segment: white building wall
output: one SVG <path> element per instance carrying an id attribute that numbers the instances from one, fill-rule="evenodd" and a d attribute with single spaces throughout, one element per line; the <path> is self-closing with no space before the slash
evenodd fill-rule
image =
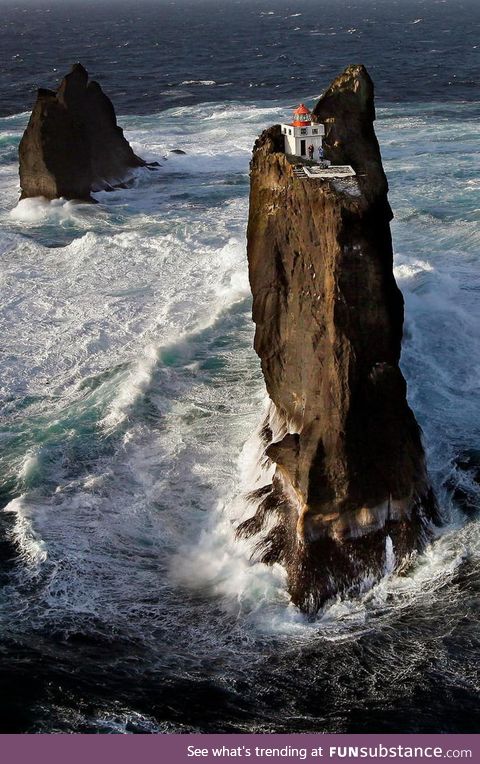
<path id="1" fill-rule="evenodd" d="M 315 153 L 313 157 L 318 158 L 318 147 L 322 146 L 323 138 L 325 132 L 324 125 L 320 124 L 314 124 L 304 127 L 297 127 L 287 124 L 282 124 L 281 129 L 285 142 L 285 152 L 297 156 L 308 156 L 308 146 L 313 144 Z M 302 141 L 305 141 L 304 147 L 306 151 L 302 152 Z"/>

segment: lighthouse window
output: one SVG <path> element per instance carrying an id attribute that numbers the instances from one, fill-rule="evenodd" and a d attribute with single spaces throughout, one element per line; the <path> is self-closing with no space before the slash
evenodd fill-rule
<path id="1" fill-rule="evenodd" d="M 307 129 L 305 128 L 301 128 L 300 132 L 302 135 L 306 135 L 307 133 Z"/>
<path id="2" fill-rule="evenodd" d="M 312 128 L 312 134 L 318 134 L 318 129 L 316 128 Z"/>
<path id="3" fill-rule="evenodd" d="M 292 133 L 292 131 L 290 128 L 288 131 L 289 135 L 293 134 Z"/>
<path id="4" fill-rule="evenodd" d="M 283 128 L 283 133 L 286 134 L 287 133 L 287 129 L 285 128 Z"/>

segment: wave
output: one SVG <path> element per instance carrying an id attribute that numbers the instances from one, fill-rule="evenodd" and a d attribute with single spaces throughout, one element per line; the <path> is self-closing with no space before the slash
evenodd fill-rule
<path id="1" fill-rule="evenodd" d="M 463 527 L 456 516 L 405 575 L 394 574 L 391 569 L 386 569 L 384 579 L 373 585 L 366 575 L 364 593 L 353 599 L 346 596 L 339 596 L 327 604 L 314 619 L 304 616 L 291 605 L 286 589 L 286 573 L 279 565 L 269 566 L 255 561 L 256 542 L 235 538 L 234 528 L 244 519 L 251 516 L 253 509 L 246 497 L 252 490 L 270 482 L 273 468 L 262 460 L 264 445 L 260 437 L 261 428 L 257 428 L 245 444 L 238 461 L 239 491 L 233 501 L 219 504 L 209 522 L 193 545 L 180 547 L 172 561 L 170 574 L 175 582 L 194 591 L 208 592 L 220 602 L 225 610 L 252 623 L 259 632 L 301 638 L 308 642 L 314 637 L 334 641 L 354 639 L 377 621 L 385 622 L 403 610 L 418 608 L 445 590 L 472 555 L 480 552 L 476 525 Z"/>
<path id="2" fill-rule="evenodd" d="M 181 85 L 199 85 L 208 86 L 217 85 L 217 82 L 213 80 L 186 80 L 181 82 Z"/>
<path id="3" fill-rule="evenodd" d="M 16 120 L 24 120 L 30 116 L 30 111 L 26 111 L 0 117 L 0 127 L 3 122 L 10 122 Z"/>
<path id="4" fill-rule="evenodd" d="M 108 412 L 102 420 L 101 423 L 107 432 L 117 427 L 124 421 L 135 402 L 144 394 L 150 384 L 154 368 L 158 360 L 158 352 L 152 345 L 146 348 L 144 356 L 135 363 L 132 369 L 127 372 L 119 387 L 118 391 L 114 400 L 110 406 Z"/>
<path id="5" fill-rule="evenodd" d="M 3 511 L 7 514 L 13 514 L 15 518 L 13 527 L 9 534 L 16 548 L 21 560 L 25 565 L 29 573 L 29 578 L 31 578 L 33 572 L 47 560 L 48 554 L 46 546 L 43 540 L 34 528 L 32 521 L 32 511 L 34 511 L 32 504 L 28 502 L 25 496 L 20 496 L 7 504 Z"/>
<path id="6" fill-rule="evenodd" d="M 49 200 L 43 197 L 31 198 L 21 200 L 10 212 L 10 216 L 12 220 L 24 223 L 31 223 L 36 224 L 54 220 L 58 223 L 70 219 L 76 208 L 84 209 L 84 205 L 67 200 L 63 198 Z"/>

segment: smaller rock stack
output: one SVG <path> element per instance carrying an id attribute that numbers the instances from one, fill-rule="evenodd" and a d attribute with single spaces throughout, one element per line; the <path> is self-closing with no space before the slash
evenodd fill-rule
<path id="1" fill-rule="evenodd" d="M 96 81 L 89 81 L 87 70 L 80 64 L 75 64 L 69 74 L 65 76 L 56 92 L 40 88 L 29 122 L 20 143 L 19 151 L 21 198 L 41 196 L 51 199 L 60 197 L 90 201 L 92 191 L 105 190 L 124 184 L 133 169 L 148 165 L 145 161 L 135 155 L 117 122 L 113 104 Z"/>

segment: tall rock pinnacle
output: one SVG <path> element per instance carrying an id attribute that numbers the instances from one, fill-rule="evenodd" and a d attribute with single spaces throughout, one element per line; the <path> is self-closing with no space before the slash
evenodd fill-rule
<path id="1" fill-rule="evenodd" d="M 19 149 L 21 198 L 43 196 L 49 199 L 64 197 L 68 199 L 90 200 L 92 191 L 110 188 L 121 183 L 132 169 L 147 164 L 135 155 L 117 122 L 113 105 L 96 81 L 89 81 L 87 72 L 81 64 L 75 64 L 69 74 L 65 76 L 56 92 L 40 89 L 27 127 L 22 138 Z"/>
<path id="2" fill-rule="evenodd" d="M 254 515 L 239 526 L 238 534 L 258 538 L 257 551 L 264 562 L 281 564 L 286 568 L 292 600 L 305 612 L 315 612 L 335 594 L 358 592 L 365 579 L 378 580 L 385 572 L 402 567 L 426 542 L 431 521 L 436 519 L 436 504 L 427 476 L 420 431 L 406 398 L 406 384 L 399 367 L 403 322 L 403 299 L 394 279 L 388 188 L 373 124 L 375 117 L 373 84 L 364 66 L 350 66 L 333 82 L 312 113 L 325 127 L 324 154 L 334 164 L 350 164 L 358 176 L 349 183 L 300 177 L 285 152 L 280 125 L 267 129 L 256 142 L 252 159 L 248 243 L 249 274 L 253 298 L 253 319 L 256 325 L 255 343 L 272 406 L 263 430 L 266 458 L 275 465 L 273 482 L 251 497 L 258 504 Z"/>

